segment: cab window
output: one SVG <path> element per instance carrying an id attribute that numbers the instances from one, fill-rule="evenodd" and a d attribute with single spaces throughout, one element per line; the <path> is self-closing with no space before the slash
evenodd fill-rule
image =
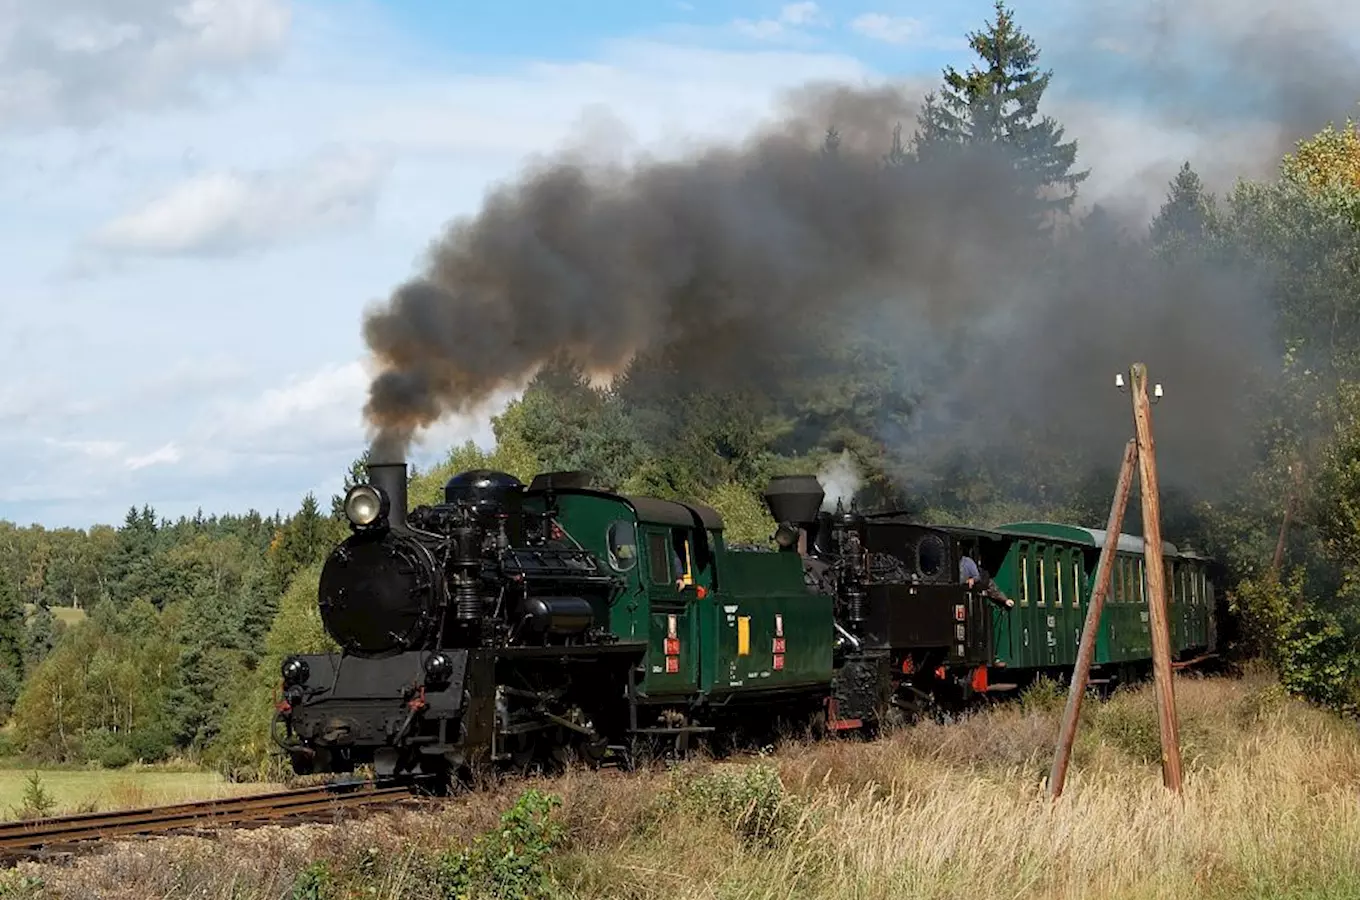
<path id="1" fill-rule="evenodd" d="M 671 563 L 669 538 L 663 534 L 648 534 L 648 553 L 651 582 L 655 584 L 667 584 L 673 581 L 670 573 Z"/>
<path id="2" fill-rule="evenodd" d="M 635 526 L 632 522 L 620 520 L 610 524 L 607 536 L 608 558 L 612 567 L 619 572 L 627 572 L 634 568 L 637 562 L 637 539 Z"/>

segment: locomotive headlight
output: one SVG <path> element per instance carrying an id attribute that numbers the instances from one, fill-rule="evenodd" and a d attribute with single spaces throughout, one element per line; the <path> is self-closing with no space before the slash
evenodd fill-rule
<path id="1" fill-rule="evenodd" d="M 377 488 L 366 484 L 353 486 L 345 497 L 344 508 L 346 516 L 352 524 L 358 527 L 366 527 L 377 521 L 384 511 L 384 497 Z"/>
<path id="2" fill-rule="evenodd" d="M 451 657 L 441 652 L 436 652 L 425 661 L 425 667 L 427 682 L 440 683 L 448 681 L 452 675 L 454 666 Z"/>
<path id="3" fill-rule="evenodd" d="M 305 683 L 309 675 L 309 666 L 303 659 L 296 657 L 289 657 L 282 662 L 281 672 L 284 684 L 289 686 Z"/>

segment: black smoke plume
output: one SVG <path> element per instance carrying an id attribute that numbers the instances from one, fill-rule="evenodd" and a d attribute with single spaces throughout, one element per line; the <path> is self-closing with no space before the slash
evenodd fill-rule
<path id="1" fill-rule="evenodd" d="M 539 164 L 490 194 L 477 216 L 454 223 L 432 250 L 427 269 L 367 316 L 364 336 L 381 365 L 366 408 L 378 460 L 402 458 L 415 434 L 445 415 L 475 410 L 496 393 L 525 383 L 548 359 L 567 357 L 594 374 L 619 373 L 637 354 L 664 355 L 683 349 L 697 383 L 760 383 L 775 392 L 781 364 L 867 335 L 898 348 L 892 376 L 900 392 L 916 399 L 910 423 L 885 423 L 880 436 L 901 459 L 927 463 L 963 445 L 1004 448 L 1022 433 L 1081 454 L 1116 456 L 1130 429 L 1127 398 L 1114 393 L 1113 374 L 1140 359 L 1168 390 L 1155 413 L 1167 480 L 1200 484 L 1242 445 L 1247 400 L 1278 358 L 1267 273 L 1241 262 L 1154 264 L 1143 245 L 1113 238 L 1116 231 L 1138 234 L 1146 222 L 1094 222 L 1053 244 L 1036 238 L 1023 188 L 1003 155 L 979 151 L 927 163 L 884 164 L 893 126 L 901 122 L 910 135 L 920 92 L 819 85 L 802 89 L 787 100 L 783 117 L 740 144 L 709 149 L 683 160 L 595 166 L 575 159 Z M 1275 78 L 1258 72 L 1255 112 L 1303 134 L 1323 123 L 1298 117 L 1335 107 L 1320 84 L 1312 94 L 1291 69 Z M 1200 96 L 1193 89 L 1170 92 L 1167 70 L 1144 72 L 1147 102 Z M 1269 45 L 1270 35 L 1251 33 L 1220 44 L 1228 50 Z M 834 155 L 821 146 L 829 124 L 842 138 Z M 1173 32 L 1173 17 L 1161 20 L 1159 35 Z M 1101 159 L 1079 159 L 1079 165 L 1100 168 Z"/>

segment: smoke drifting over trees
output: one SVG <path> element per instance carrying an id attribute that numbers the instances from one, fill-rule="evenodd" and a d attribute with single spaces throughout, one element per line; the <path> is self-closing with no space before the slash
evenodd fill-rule
<path id="1" fill-rule="evenodd" d="M 381 365 L 366 408 L 379 458 L 403 458 L 413 436 L 445 414 L 473 411 L 499 392 L 525 383 L 548 360 L 566 358 L 594 375 L 618 375 L 637 357 L 665 357 L 677 382 L 700 388 L 756 386 L 776 402 L 797 403 L 799 386 L 840 364 L 847 347 L 874 347 L 905 413 L 884 414 L 876 435 L 912 482 L 963 447 L 1007 447 L 1018 434 L 1064 447 L 1077 457 L 1116 454 L 1129 428 L 1127 401 L 1113 392 L 1113 374 L 1143 359 L 1169 397 L 1155 412 L 1169 481 L 1202 485 L 1243 442 L 1247 408 L 1278 367 L 1279 350 L 1269 268 L 1239 252 L 1175 254 L 1145 239 L 1147 222 L 1121 221 L 1102 211 L 1054 232 L 1033 226 L 1054 195 L 1081 181 L 1055 122 L 1045 121 L 1025 72 L 987 64 L 987 48 L 1029 39 L 996 31 L 973 36 L 981 68 L 951 81 L 964 102 L 953 104 L 954 132 L 931 128 L 940 108 L 929 104 L 920 120 L 927 142 L 893 138 L 895 124 L 914 125 L 922 108 L 920 92 L 814 84 L 788 97 L 781 118 L 744 142 L 673 161 L 597 167 L 574 159 L 541 165 L 491 194 L 477 216 L 453 224 L 432 251 L 427 269 L 367 316 L 364 336 Z M 1293 99 L 1268 105 L 1292 129 L 1309 85 L 1287 71 L 1267 86 L 1268 71 L 1252 75 L 1262 97 Z M 968 110 L 987 123 L 985 139 L 956 139 Z M 1168 69 L 1147 73 L 1148 103 L 1164 99 Z M 1272 41 L 1266 32 L 1222 39 L 1225 50 Z M 1310 109 L 1329 108 L 1319 83 Z M 1166 19 L 1160 34 L 1180 33 Z"/>

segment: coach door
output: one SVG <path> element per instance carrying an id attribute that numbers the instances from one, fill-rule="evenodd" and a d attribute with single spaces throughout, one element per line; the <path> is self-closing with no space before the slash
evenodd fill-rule
<path id="1" fill-rule="evenodd" d="M 650 607 L 650 627 L 646 685 L 646 692 L 652 696 L 668 693 L 692 692 L 698 689 L 701 647 L 697 598 L 698 588 L 707 588 L 710 567 L 699 567 L 697 563 L 693 527 L 649 525 L 645 529 L 647 552 L 647 590 Z"/>

